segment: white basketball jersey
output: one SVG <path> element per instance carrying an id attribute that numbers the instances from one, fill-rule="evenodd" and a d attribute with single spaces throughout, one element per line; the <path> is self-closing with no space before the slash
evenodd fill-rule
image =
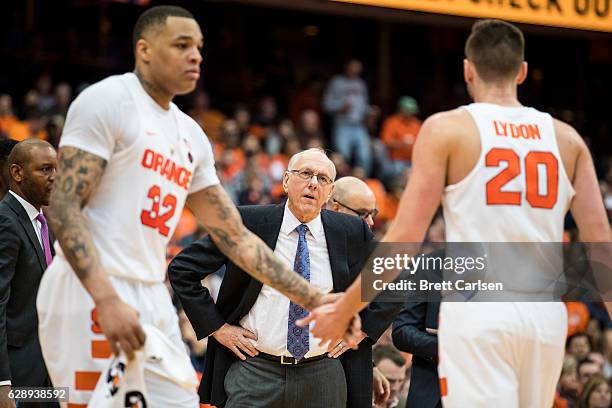
<path id="1" fill-rule="evenodd" d="M 526 107 L 506 107 L 483 103 L 475 103 L 464 107 L 472 116 L 478 127 L 482 151 L 475 166 L 463 180 L 445 188 L 442 201 L 446 226 L 446 241 L 451 242 L 562 242 L 564 218 L 569 208 L 571 199 L 575 193 L 564 167 L 557 144 L 552 117 L 548 114 Z"/>
<path id="2" fill-rule="evenodd" d="M 85 206 L 83 212 L 103 266 L 112 275 L 149 282 L 161 282 L 165 278 L 166 246 L 179 220 L 188 194 L 218 183 L 210 143 L 198 124 L 171 103 L 169 110 L 164 110 L 147 94 L 134 74 L 129 73 L 110 77 L 89 87 L 80 94 L 70 107 L 60 145 L 75 147 L 101 157 L 108 162 L 99 185 Z M 63 257 L 61 249 L 56 245 L 58 256 Z"/>

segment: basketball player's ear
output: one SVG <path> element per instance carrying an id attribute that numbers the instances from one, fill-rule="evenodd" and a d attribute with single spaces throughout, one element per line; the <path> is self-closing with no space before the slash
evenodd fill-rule
<path id="1" fill-rule="evenodd" d="M 469 83 L 473 81 L 474 77 L 473 69 L 468 59 L 466 57 L 463 61 L 463 67 L 464 79 L 466 83 Z"/>
<path id="2" fill-rule="evenodd" d="M 151 55 L 150 57 L 151 48 L 148 42 L 143 38 L 141 38 L 137 41 L 136 46 L 136 54 L 139 59 L 145 63 L 148 64 L 150 61 Z"/>
<path id="3" fill-rule="evenodd" d="M 518 85 L 519 85 L 523 83 L 527 77 L 528 69 L 528 65 L 526 61 L 522 61 L 516 81 Z"/>

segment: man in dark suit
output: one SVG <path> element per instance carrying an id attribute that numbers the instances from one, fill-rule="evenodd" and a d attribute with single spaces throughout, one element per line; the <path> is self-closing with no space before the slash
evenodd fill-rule
<path id="1" fill-rule="evenodd" d="M 328 350 L 308 335 L 308 327 L 302 333 L 293 322 L 300 317 L 288 299 L 253 279 L 225 257 L 208 237 L 190 245 L 171 262 L 169 269 L 170 280 L 199 339 L 210 336 L 200 391 L 201 402 L 230 408 L 243 406 L 280 407 L 372 407 L 372 370 L 371 347 L 389 324 L 398 308 L 396 304 L 384 305 L 376 304 L 362 313 L 362 330 L 368 335 L 360 342 L 358 350 L 350 350 L 342 344 L 340 354 L 334 344 Z M 333 192 L 334 166 L 320 149 L 310 149 L 295 155 L 290 161 L 282 183 L 289 197 L 286 205 L 270 205 L 239 208 L 245 226 L 265 241 L 280 259 L 293 266 L 297 273 L 302 273 L 307 264 L 307 279 L 325 291 L 342 292 L 357 275 L 370 250 L 373 236 L 367 225 L 359 218 L 320 209 Z M 223 265 L 227 266 L 216 304 L 200 282 L 203 278 L 219 269 Z M 329 358 L 330 350 L 340 358 Z"/>
<path id="2" fill-rule="evenodd" d="M 412 299 L 405 304 L 393 323 L 392 339 L 395 347 L 401 351 L 413 354 L 410 384 L 405 408 L 442 408 L 437 366 L 438 362 L 438 342 L 437 333 L 441 294 L 435 290 L 421 293 L 418 298 Z M 430 270 L 426 276 L 430 282 L 441 281 L 441 270 Z M 444 250 L 439 250 L 429 253 L 428 257 L 444 257 Z"/>
<path id="3" fill-rule="evenodd" d="M 54 180 L 57 160 L 55 151 L 51 145 L 38 139 L 29 139 L 16 145 L 8 157 L 9 181 L 9 191 L 0 203 L 0 407 L 15 407 L 14 402 L 7 397 L 11 387 L 36 387 L 51 386 L 42 354 L 38 337 L 38 321 L 35 302 L 40 280 L 44 271 L 54 255 L 47 223 L 40 207 L 49 205 L 49 197 Z M 44 406 L 21 402 L 18 407 Z"/>

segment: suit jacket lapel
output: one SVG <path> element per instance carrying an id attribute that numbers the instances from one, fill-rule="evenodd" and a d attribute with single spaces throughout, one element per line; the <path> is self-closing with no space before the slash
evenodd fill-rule
<path id="1" fill-rule="evenodd" d="M 9 193 L 7 193 L 6 201 L 13 211 L 18 215 L 18 219 L 25 231 L 37 255 L 40 264 L 43 271 L 47 268 L 43 250 L 37 235 L 26 211 L 16 198 Z"/>
<path id="2" fill-rule="evenodd" d="M 329 213 L 324 209 L 321 214 L 326 240 L 329 258 L 331 267 L 334 291 L 339 292 L 346 290 L 350 283 L 350 277 L 347 262 L 347 238 L 345 232 L 338 223 L 333 222 L 330 218 Z"/>
<path id="3" fill-rule="evenodd" d="M 264 217 L 261 223 L 253 225 L 250 229 L 260 237 L 268 247 L 274 250 L 277 242 L 283 218 L 284 210 L 284 204 L 279 204 L 273 208 L 271 212 Z M 253 306 L 263 286 L 261 282 L 254 278 L 251 279 L 245 293 L 240 311 L 240 317 L 244 316 Z"/>

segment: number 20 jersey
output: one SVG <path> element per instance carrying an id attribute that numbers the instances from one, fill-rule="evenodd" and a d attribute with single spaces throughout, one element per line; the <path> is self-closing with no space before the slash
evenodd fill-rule
<path id="1" fill-rule="evenodd" d="M 551 115 L 526 107 L 505 107 L 484 103 L 474 103 L 464 107 L 474 119 L 480 135 L 481 151 L 477 163 L 468 175 L 461 181 L 444 189 L 443 206 L 446 225 L 446 241 L 451 242 L 563 242 L 563 222 L 575 192 L 565 170 L 559 151 Z"/>
<path id="2" fill-rule="evenodd" d="M 72 146 L 98 156 L 108 161 L 103 176 L 83 210 L 86 221 L 104 268 L 111 275 L 148 282 L 161 282 L 165 279 L 166 248 L 179 220 L 188 194 L 219 183 L 214 166 L 214 159 L 209 141 L 197 123 L 171 103 L 168 111 L 161 108 L 145 91 L 133 73 L 109 77 L 85 89 L 70 106 L 59 147 Z M 58 244 L 57 254 L 63 256 Z"/>

